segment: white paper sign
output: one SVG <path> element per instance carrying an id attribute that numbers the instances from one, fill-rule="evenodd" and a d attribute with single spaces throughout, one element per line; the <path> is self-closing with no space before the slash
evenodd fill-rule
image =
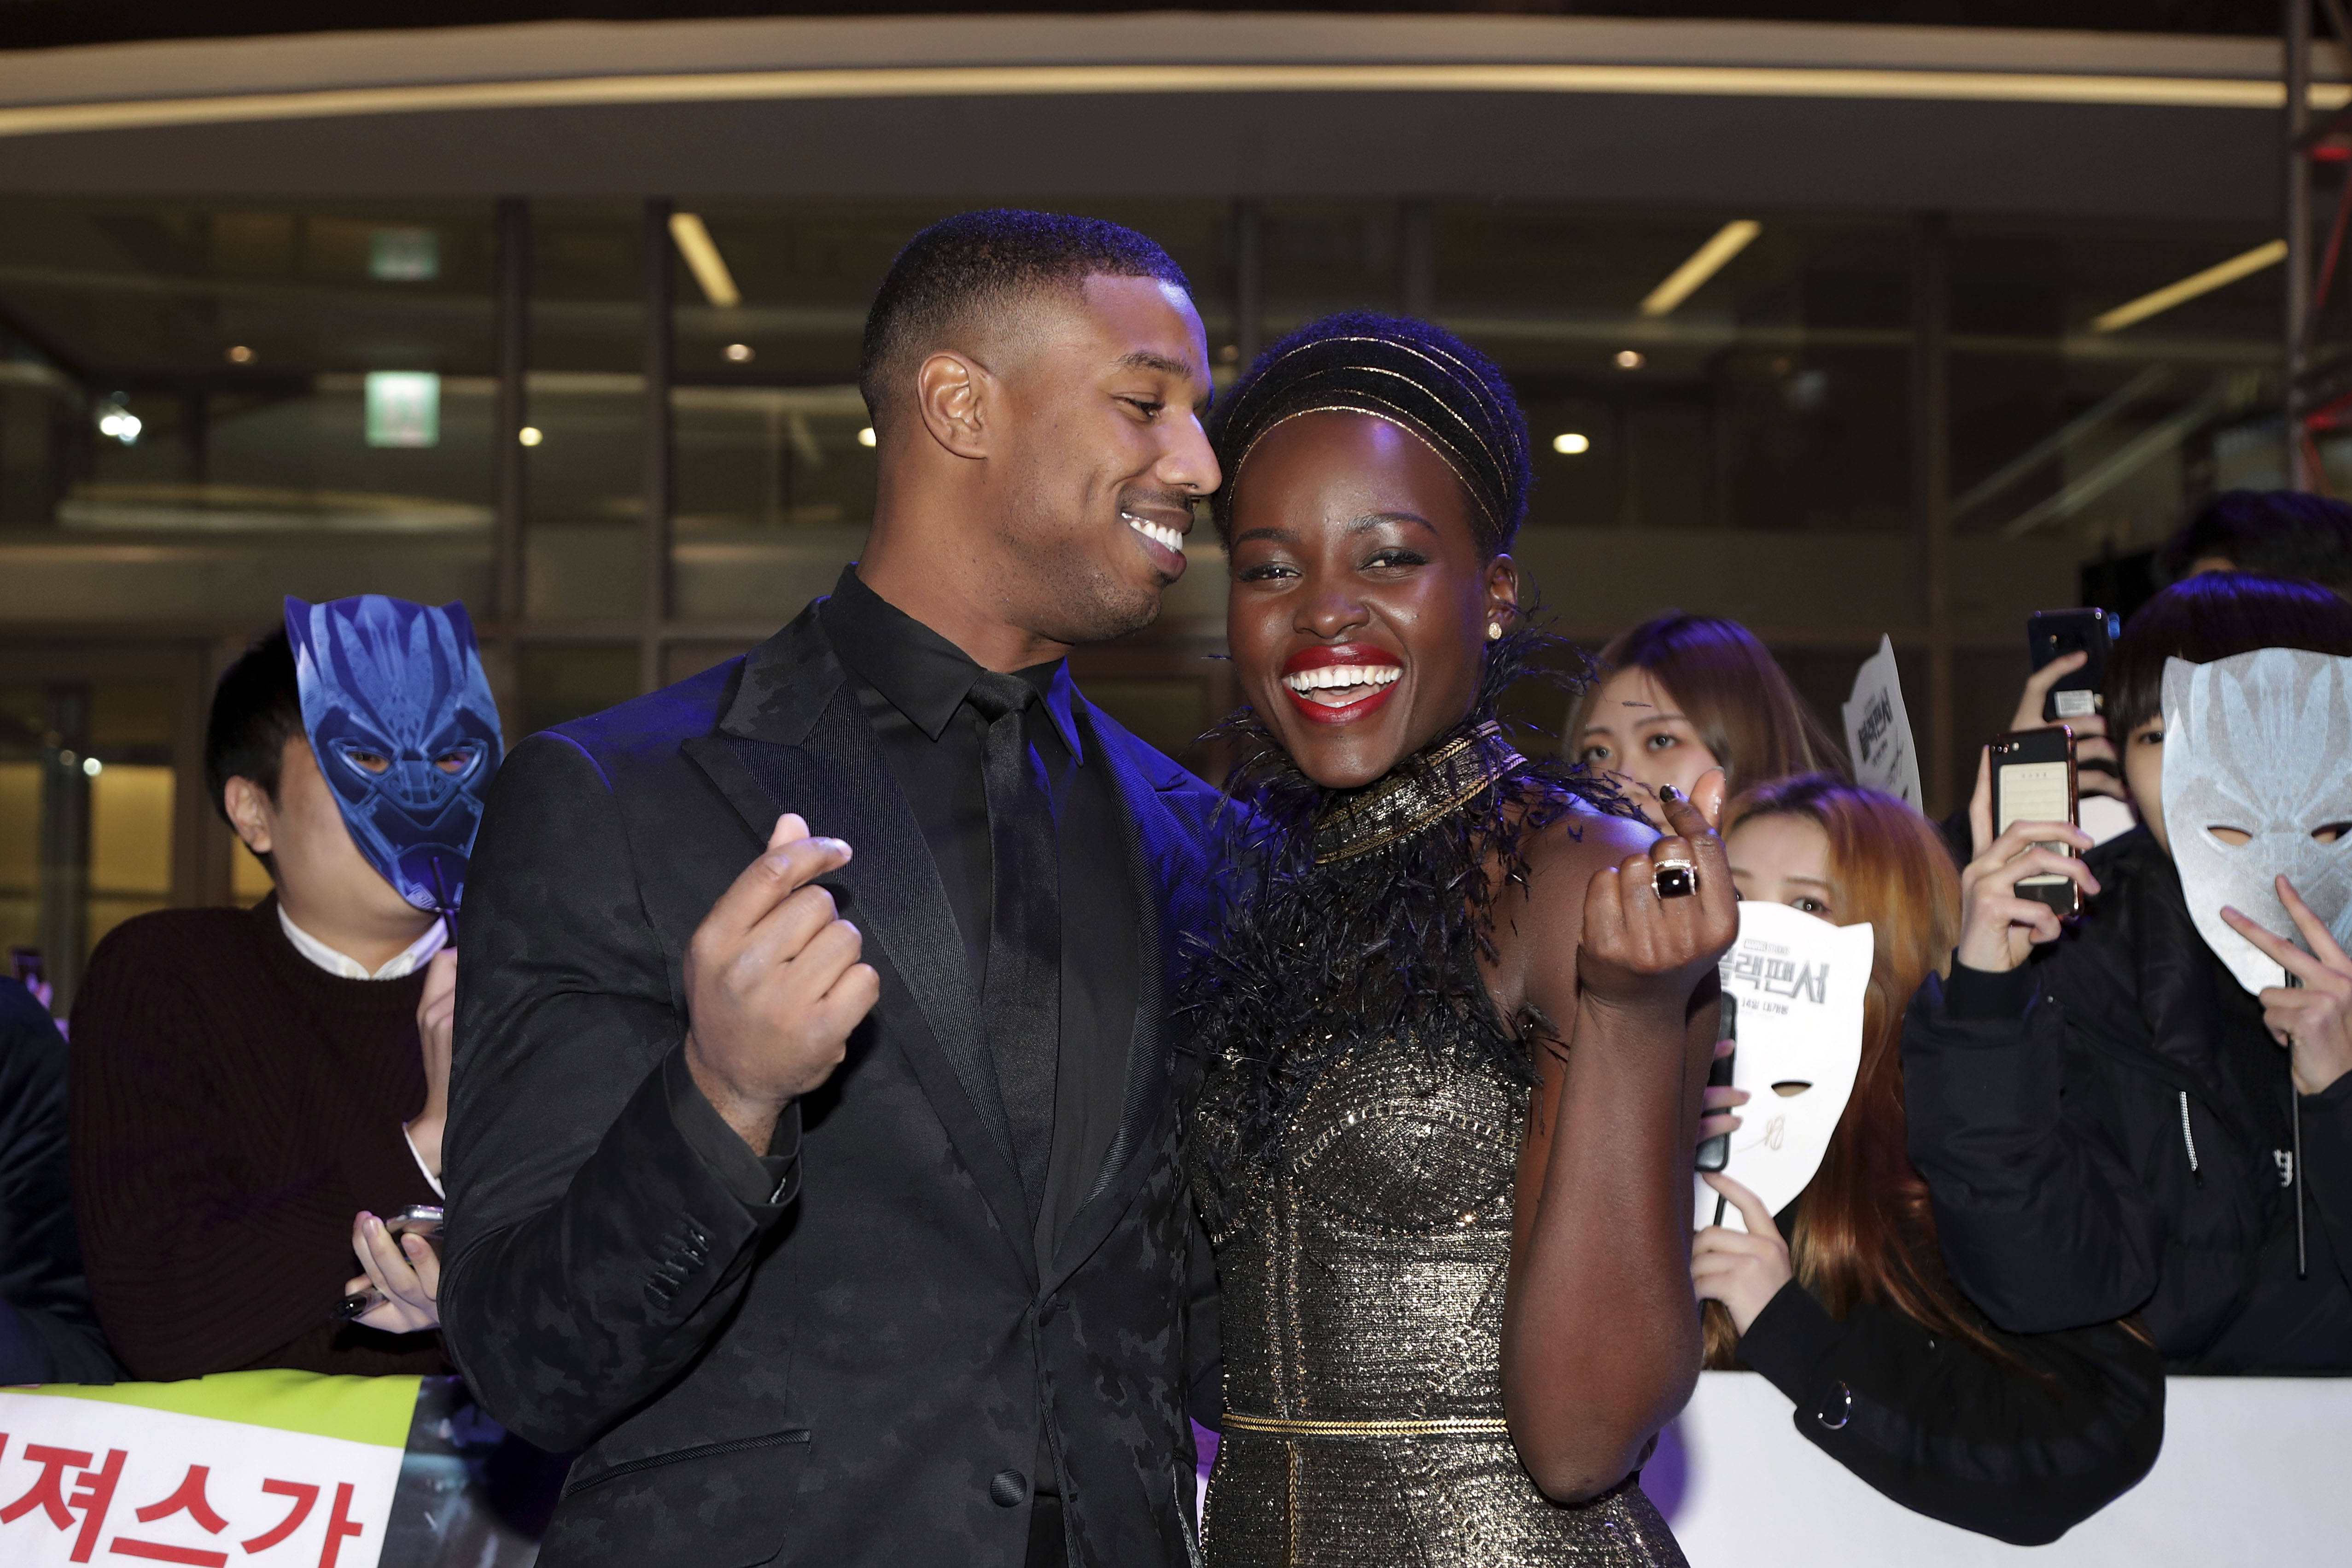
<path id="1" fill-rule="evenodd" d="M 0 1390 L 0 1561 L 14 1568 L 66 1568 L 69 1564 L 142 1560 L 221 1568 L 231 1563 L 263 1568 L 374 1568 L 385 1542 L 417 1381 L 415 1377 L 372 1379 L 247 1372 L 187 1383 L 86 1389 Z M 256 1422 L 190 1412 L 192 1408 L 250 1413 Z M 304 1423 L 309 1431 L 257 1423 L 274 1418 Z M 185 1409 L 128 1402 L 149 1398 Z"/>
<path id="2" fill-rule="evenodd" d="M 2271 647 L 2201 664 L 2168 659 L 2161 685 L 2164 720 L 2162 800 L 2168 838 L 2193 922 L 2207 943 L 2250 993 L 2284 984 L 2284 968 L 2221 922 L 2220 909 L 2229 904 L 2276 935 L 2304 946 L 2274 887 L 2283 873 L 2339 943 L 2352 945 L 2352 658 Z"/>
<path id="3" fill-rule="evenodd" d="M 1918 764 L 1890 637 L 1883 635 L 1879 650 L 1858 670 L 1850 700 L 1843 705 L 1843 716 L 1855 781 L 1864 787 L 1891 794 L 1917 809 L 1923 809 Z"/>
<path id="4" fill-rule="evenodd" d="M 1866 922 L 1841 927 L 1782 904 L 1747 900 L 1738 905 L 1739 936 L 1719 963 L 1724 995 L 1739 1008 L 1733 1083 L 1752 1096 L 1738 1111 L 1743 1124 L 1731 1134 L 1726 1175 L 1753 1190 L 1774 1215 L 1797 1197 L 1815 1175 L 1853 1089 L 1861 1054 L 1864 1000 L 1872 968 L 1874 933 Z M 1714 1224 L 1719 1194 L 1696 1178 L 1695 1225 Z M 1726 1205 L 1722 1224 L 1745 1230 L 1738 1210 Z"/>

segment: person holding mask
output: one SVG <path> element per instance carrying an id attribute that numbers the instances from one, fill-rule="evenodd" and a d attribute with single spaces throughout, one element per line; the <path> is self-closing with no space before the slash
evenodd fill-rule
<path id="1" fill-rule="evenodd" d="M 1188 1092 L 1165 998 L 1177 934 L 1201 925 L 1215 793 L 1084 701 L 1064 663 L 1071 647 L 1142 629 L 1182 570 L 1192 503 L 1220 478 L 1199 420 L 1213 388 L 1205 336 L 1181 269 L 1145 235 L 1098 220 L 1002 210 L 960 214 L 919 233 L 894 263 L 869 313 L 860 382 L 877 435 L 877 510 L 863 557 L 775 638 L 689 681 L 522 742 L 497 781 L 469 893 L 450 1138 L 451 1235 L 440 1296 L 449 1344 L 486 1408 L 549 1449 L 584 1448 L 542 1545 L 542 1564 L 929 1564 L 1186 1568 L 1195 1481 L 1186 1399 L 1214 1343 L 1175 1145 Z"/>
<path id="2" fill-rule="evenodd" d="M 2168 658 L 2202 664 L 2271 646 L 2352 655 L 2352 605 L 2318 586 L 2214 571 L 2162 591 L 2129 621 L 2110 661 L 2106 716 L 2123 741 L 2123 774 L 2144 825 L 2078 859 L 2032 846 L 2059 840 L 2090 851 L 2089 836 L 2064 823 L 2021 823 L 1995 835 L 1983 769 L 1971 809 L 1977 853 L 1962 873 L 1963 923 L 1948 979 L 1925 983 L 1904 1025 L 1911 1158 L 1927 1181 L 1951 1277 L 1996 1324 L 2017 1333 L 2075 1328 L 2137 1312 L 2175 1372 L 2239 1373 L 2352 1371 L 2352 967 L 2319 929 L 2305 989 L 2248 994 L 2195 930 L 2172 860 L 2163 810 L 2162 674 Z M 2083 918 L 2069 924 L 2015 888 L 2030 873 L 2069 877 L 2089 900 Z M 2299 1096 L 2307 1168 L 2292 1176 L 2291 1093 Z M 2294 1206 L 2309 1201 L 2306 1277 L 2297 1278 Z"/>
<path id="3" fill-rule="evenodd" d="M 1758 1370 L 1793 1401 L 1798 1432 L 1884 1495 L 1923 1514 L 2018 1545 L 2047 1544 L 2139 1481 L 2161 1448 L 2165 1387 L 2162 1360 L 2143 1334 L 2114 1322 L 2032 1336 L 2002 1333 L 1953 1289 L 1946 1277 L 1926 1184 L 1905 1153 L 1906 1118 L 1900 1047 L 1904 1005 L 1924 978 L 1948 966 L 1958 928 L 1958 881 L 1932 824 L 1895 798 L 1814 774 L 1758 787 L 1725 810 L 1727 854 L 1742 899 L 1786 904 L 1833 925 L 1869 924 L 1874 938 L 1858 1070 L 1820 1169 L 1797 1200 L 1777 1218 L 1727 1174 L 1702 1177 L 1738 1207 L 1745 1230 L 1706 1227 L 1694 1241 L 1692 1277 L 1706 1309 L 1707 1365 Z M 1738 1125 L 1736 1113 L 1705 1119 L 1701 1137 Z"/>
<path id="4" fill-rule="evenodd" d="M 1193 1177 L 1217 1248 L 1225 1405 L 1203 1540 L 1212 1565 L 1681 1563 L 1681 1552 L 1637 1480 L 1655 1435 L 1694 1387 L 1700 1349 L 1686 1268 L 1692 1134 L 1714 1033 L 1715 962 L 1736 931 L 1732 886 L 1707 812 L 1720 802 L 1720 775 L 1655 793 L 1672 832 L 1654 834 L 1602 779 L 1561 763 L 1528 763 L 1500 732 L 1496 704 L 1543 640 L 1522 625 L 1510 544 L 1529 485 L 1525 423 L 1499 371 L 1440 328 L 1389 317 L 1341 316 L 1309 326 L 1266 351 L 1221 407 L 1215 440 L 1229 481 L 1216 515 L 1229 549 L 1229 643 L 1247 709 L 1230 727 L 1251 753 L 1231 788 L 1249 810 L 1227 858 L 1237 903 L 1203 945 L 1192 992 L 1208 1076 L 1194 1140 Z"/>
<path id="5" fill-rule="evenodd" d="M 1644 622 L 1611 640 L 1595 660 L 1601 675 L 1570 704 L 1563 749 L 1573 759 L 1612 776 L 1654 826 L 1664 827 L 1656 791 L 1668 784 L 1687 797 L 1699 777 L 1720 767 L 1731 789 L 1802 772 L 1846 772 L 1843 753 L 1759 641 L 1735 621 L 1675 612 Z"/>
<path id="6" fill-rule="evenodd" d="M 457 961 L 443 918 L 404 894 L 393 837 L 423 842 L 471 826 L 480 784 L 498 763 L 496 719 L 462 614 L 373 597 L 289 608 L 304 646 L 310 685 L 286 630 L 260 639 L 226 672 L 215 694 L 205 740 L 206 781 L 216 808 L 270 874 L 275 891 L 253 909 L 170 909 L 128 920 L 99 945 L 78 997 L 71 1042 L 72 1177 L 88 1272 L 102 1325 L 132 1376 L 157 1381 L 256 1367 L 365 1374 L 447 1372 L 433 1327 L 436 1260 L 423 1236 L 394 1239 L 382 1221 L 407 1207 L 438 1205 Z M 375 1287 L 379 1299 L 354 1324 L 337 1317 L 339 1299 Z M 431 800 L 428 828 L 402 830 L 400 803 Z M 355 663 L 343 637 L 366 644 Z"/>

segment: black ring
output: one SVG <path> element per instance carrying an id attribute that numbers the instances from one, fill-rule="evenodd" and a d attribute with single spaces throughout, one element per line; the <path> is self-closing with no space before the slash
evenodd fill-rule
<path id="1" fill-rule="evenodd" d="M 1696 893 L 1697 885 L 1696 868 L 1695 863 L 1678 861 L 1668 861 L 1656 864 L 1654 874 L 1654 889 L 1660 899 L 1686 897 Z"/>

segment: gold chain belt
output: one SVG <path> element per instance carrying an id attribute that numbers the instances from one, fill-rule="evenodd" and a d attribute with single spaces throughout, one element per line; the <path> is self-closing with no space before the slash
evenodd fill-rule
<path id="1" fill-rule="evenodd" d="M 1454 1417 L 1349 1420 L 1279 1418 L 1226 1412 L 1223 1429 L 1258 1435 L 1305 1437 L 1508 1437 L 1507 1422 L 1502 1417 Z"/>

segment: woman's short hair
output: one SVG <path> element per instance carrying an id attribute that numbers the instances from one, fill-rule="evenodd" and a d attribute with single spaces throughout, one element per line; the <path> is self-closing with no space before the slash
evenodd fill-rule
<path id="1" fill-rule="evenodd" d="M 1209 431 L 1225 481 L 1211 500 L 1219 534 L 1230 541 L 1232 500 L 1242 465 L 1256 442 L 1276 426 L 1298 414 L 1351 411 L 1388 421 L 1420 437 L 1451 467 L 1473 503 L 1482 553 L 1489 559 L 1508 549 L 1526 512 L 1532 476 L 1525 418 L 1507 380 L 1491 361 L 1444 329 L 1422 320 L 1366 312 L 1334 315 L 1301 328 L 1267 349 L 1217 406 Z"/>
<path id="2" fill-rule="evenodd" d="M 1635 667 L 1644 670 L 1672 696 L 1702 741 L 1725 768 L 1727 786 L 1739 790 L 1769 779 L 1804 773 L 1845 774 L 1849 768 L 1843 751 L 1760 642 L 1743 626 L 1731 620 L 1673 612 L 1640 624 L 1612 640 L 1599 653 L 1594 679 L 1573 703 L 1562 737 L 1563 752 L 1573 760 L 1601 685 L 1616 672 Z"/>
<path id="3" fill-rule="evenodd" d="M 2164 668 L 2170 657 L 2200 664 L 2268 647 L 2300 649 L 2333 655 L 2352 655 L 2352 604 L 2330 590 L 2312 584 L 2236 571 L 2214 571 L 2189 578 L 2158 593 L 2131 616 L 2108 661 L 2105 709 L 2109 733 L 2120 740 L 2161 714 Z"/>

